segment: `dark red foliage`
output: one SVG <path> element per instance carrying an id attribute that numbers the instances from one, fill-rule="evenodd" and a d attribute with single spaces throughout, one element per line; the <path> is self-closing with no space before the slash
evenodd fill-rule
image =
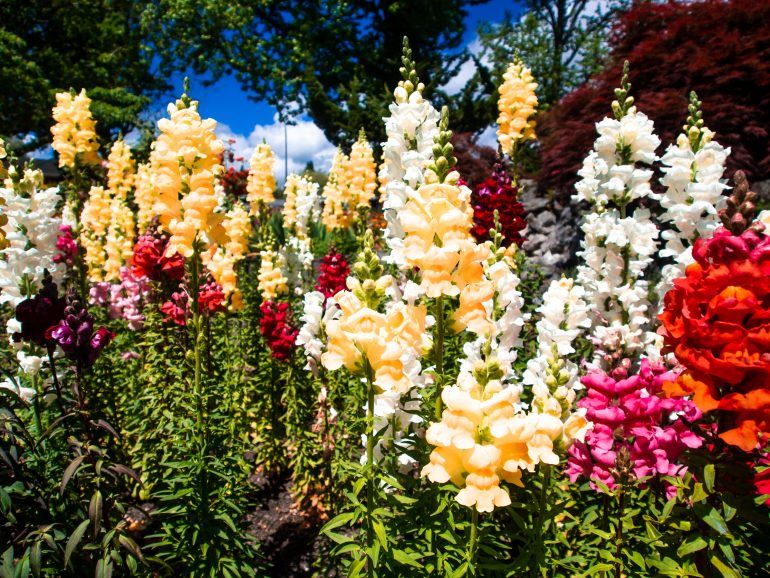
<path id="1" fill-rule="evenodd" d="M 693 2 L 670 1 L 663 4 L 639 1 L 616 21 L 610 40 L 611 54 L 606 69 L 580 88 L 569 94 L 540 119 L 539 131 L 542 146 L 540 180 L 549 186 L 564 188 L 574 183 L 579 169 L 596 136 L 594 123 L 609 115 L 614 88 L 619 84 L 624 60 L 630 61 L 630 80 L 637 107 L 655 122 L 655 127 L 665 146 L 675 140 L 686 118 L 689 92 L 694 89 L 703 103 L 704 121 L 722 145 L 731 147 L 732 153 L 728 161 L 728 174 L 742 168 L 752 181 L 770 178 L 770 16 L 770 2 L 754 0 L 701 0 Z"/>
<path id="2" fill-rule="evenodd" d="M 501 162 L 497 161 L 494 166 L 492 174 L 475 187 L 472 198 L 474 214 L 474 225 L 471 232 L 478 241 L 484 241 L 489 239 L 489 231 L 494 227 L 494 210 L 498 211 L 499 231 L 504 237 L 503 245 L 508 246 L 514 243 L 520 246 L 525 241 L 520 232 L 527 226 L 523 204 L 517 200 L 518 188 L 514 187 Z"/>
<path id="3" fill-rule="evenodd" d="M 496 157 L 496 151 L 491 147 L 478 144 L 472 133 L 464 132 L 453 134 L 451 141 L 454 147 L 454 154 L 457 158 L 457 162 L 455 167 L 465 182 L 471 187 L 481 183 L 489 174 L 491 167 L 494 165 Z"/>
<path id="4" fill-rule="evenodd" d="M 350 272 L 350 267 L 343 255 L 332 250 L 323 259 L 320 265 L 320 273 L 317 280 L 316 289 L 322 293 L 327 298 L 331 297 L 335 295 L 346 287 L 346 279 Z"/>
<path id="5" fill-rule="evenodd" d="M 292 355 L 298 330 L 290 325 L 290 308 L 288 302 L 280 302 L 266 301 L 261 306 L 260 331 L 268 346 L 273 357 L 282 361 L 288 361 Z"/>

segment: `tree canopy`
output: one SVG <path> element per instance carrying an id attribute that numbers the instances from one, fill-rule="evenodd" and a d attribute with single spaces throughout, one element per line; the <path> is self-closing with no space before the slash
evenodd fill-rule
<path id="1" fill-rule="evenodd" d="M 51 109 L 56 91 L 85 88 L 93 101 L 92 108 L 100 134 L 126 132 L 139 123 L 139 115 L 149 102 L 152 95 L 166 86 L 164 81 L 153 73 L 151 55 L 142 42 L 135 2 L 131 0 L 93 0 L 86 2 L 66 2 L 58 0 L 0 0 L 0 128 L 7 137 L 26 137 L 22 148 L 30 150 L 50 141 Z"/>
<path id="2" fill-rule="evenodd" d="M 696 2 L 670 1 L 665 3 L 639 2 L 616 21 L 610 37 L 611 53 L 606 68 L 581 87 L 565 97 L 541 119 L 541 181 L 555 187 L 564 188 L 575 181 L 577 172 L 596 135 L 594 123 L 611 114 L 607 101 L 620 81 L 624 60 L 630 61 L 630 78 L 635 105 L 655 122 L 656 131 L 665 143 L 674 142 L 687 115 L 688 95 L 693 89 L 703 103 L 703 119 L 720 143 L 732 148 L 728 163 L 728 174 L 740 168 L 753 180 L 770 176 L 770 41 L 767 24 L 770 19 L 770 3 L 751 0 L 700 0 Z"/>
<path id="3" fill-rule="evenodd" d="M 459 64 L 466 6 L 485 0 L 353 0 L 346 2 L 327 0 L 308 2 L 297 0 L 153 0 L 143 12 L 142 25 L 162 59 L 165 70 L 179 69 L 180 63 L 190 63 L 197 73 L 211 73 L 213 80 L 224 74 L 233 74 L 253 99 L 266 101 L 278 108 L 285 120 L 298 111 L 306 112 L 334 144 L 352 143 L 363 126 L 371 140 L 378 141 L 384 137 L 381 119 L 392 99 L 392 90 L 401 78 L 399 71 L 403 37 L 408 36 L 427 94 L 450 79 Z"/>

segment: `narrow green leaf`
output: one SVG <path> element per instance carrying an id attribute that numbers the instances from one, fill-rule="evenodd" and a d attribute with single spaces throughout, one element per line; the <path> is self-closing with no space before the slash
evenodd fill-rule
<path id="1" fill-rule="evenodd" d="M 90 522 L 88 519 L 81 522 L 79 526 L 74 530 L 67 543 L 65 549 L 64 564 L 66 568 L 69 564 L 69 560 L 73 552 L 80 542 Z"/>
<path id="2" fill-rule="evenodd" d="M 677 556 L 683 557 L 707 547 L 707 543 L 702 537 L 698 536 L 681 544 L 677 550 Z"/>

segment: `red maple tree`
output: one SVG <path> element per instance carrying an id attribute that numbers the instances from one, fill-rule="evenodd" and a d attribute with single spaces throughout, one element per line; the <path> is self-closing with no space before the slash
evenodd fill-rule
<path id="1" fill-rule="evenodd" d="M 566 191 L 577 179 L 576 173 L 596 136 L 594 123 L 609 115 L 614 88 L 620 81 L 624 59 L 630 61 L 632 92 L 639 109 L 651 118 L 664 144 L 658 152 L 676 139 L 686 118 L 689 91 L 695 90 L 703 104 L 703 114 L 706 125 L 715 132 L 717 141 L 733 150 L 728 162 L 728 176 L 738 169 L 744 170 L 752 181 L 770 178 L 770 8 L 770 2 L 754 0 L 702 0 L 687 2 L 671 0 L 665 3 L 638 1 L 615 22 L 610 38 L 611 52 L 605 69 L 578 89 L 567 95 L 540 119 L 541 160 L 540 179 L 545 185 Z"/>

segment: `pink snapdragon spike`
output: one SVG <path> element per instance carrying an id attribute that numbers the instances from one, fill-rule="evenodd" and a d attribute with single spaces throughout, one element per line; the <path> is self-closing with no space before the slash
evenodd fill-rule
<path id="1" fill-rule="evenodd" d="M 151 287 L 149 278 L 141 276 L 136 276 L 132 269 L 124 266 L 120 271 L 121 282 L 112 284 L 105 282 L 95 283 L 90 290 L 90 304 L 108 307 L 109 314 L 112 319 L 122 319 L 126 320 L 130 329 L 135 330 L 141 329 L 145 318 L 142 312 L 144 304 L 149 300 Z"/>
<path id="2" fill-rule="evenodd" d="M 572 483 L 582 477 L 590 480 L 592 488 L 598 490 L 597 480 L 612 490 L 618 486 L 619 457 L 628 456 L 629 475 L 636 480 L 644 480 L 656 476 L 683 476 L 687 468 L 679 460 L 684 450 L 701 447 L 703 440 L 690 426 L 700 418 L 700 412 L 690 400 L 682 398 L 666 398 L 661 395 L 664 382 L 676 380 L 676 374 L 661 365 L 651 363 L 644 359 L 638 373 L 629 377 L 618 371 L 614 377 L 601 371 L 593 371 L 581 379 L 588 394 L 576 404 L 587 411 L 586 418 L 595 425 L 583 442 L 576 442 L 570 447 L 567 473 Z M 669 496 L 674 491 L 674 487 L 668 487 Z"/>

